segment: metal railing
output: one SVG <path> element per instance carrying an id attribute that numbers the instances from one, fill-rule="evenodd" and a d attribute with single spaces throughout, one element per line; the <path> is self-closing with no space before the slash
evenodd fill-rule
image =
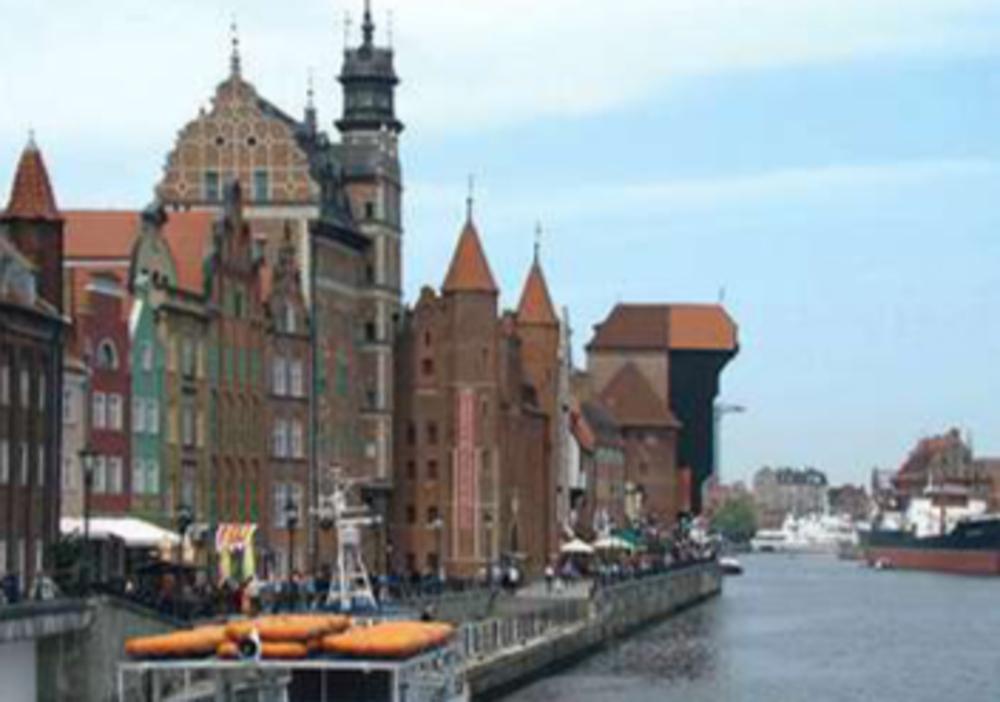
<path id="1" fill-rule="evenodd" d="M 464 624 L 459 631 L 459 643 L 466 661 L 472 663 L 479 662 L 504 652 L 529 645 L 534 642 L 578 625 L 588 618 L 590 612 L 578 602 L 568 601 L 554 603 L 543 610 Z"/>

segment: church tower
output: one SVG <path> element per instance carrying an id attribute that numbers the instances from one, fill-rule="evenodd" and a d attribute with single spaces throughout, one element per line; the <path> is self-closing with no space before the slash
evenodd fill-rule
<path id="1" fill-rule="evenodd" d="M 401 316 L 402 298 L 402 176 L 398 152 L 398 138 L 404 127 L 395 115 L 395 89 L 398 82 L 393 63 L 393 48 L 376 46 L 370 0 L 365 1 L 361 45 L 345 50 L 343 69 L 339 77 L 343 92 L 343 114 L 336 124 L 341 136 L 341 156 L 344 183 L 354 219 L 361 232 L 369 241 L 361 299 L 363 410 L 362 414 L 363 452 L 361 472 L 370 478 L 370 487 L 390 489 L 393 471 L 392 420 L 394 403 L 393 372 L 393 351 Z"/>

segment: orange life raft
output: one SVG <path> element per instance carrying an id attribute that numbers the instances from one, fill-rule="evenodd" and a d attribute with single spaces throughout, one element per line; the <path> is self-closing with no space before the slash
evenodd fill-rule
<path id="1" fill-rule="evenodd" d="M 127 654 L 134 658 L 194 658 L 210 656 L 215 653 L 219 645 L 226 640 L 226 631 L 224 626 L 205 626 L 186 631 L 182 631 L 156 636 L 132 638 L 126 641 L 125 649 Z"/>
<path id="2" fill-rule="evenodd" d="M 251 620 L 239 620 L 231 622 L 225 627 L 226 636 L 230 641 L 238 642 L 250 635 L 252 631 L 256 630 L 262 642 L 305 642 L 345 631 L 351 624 L 349 617 L 338 615 L 274 615 Z"/>
<path id="3" fill-rule="evenodd" d="M 446 643 L 452 636 L 454 629 L 451 625 L 440 623 L 406 622 L 385 622 L 369 627 L 363 627 L 352 629 L 342 634 L 324 636 L 322 644 L 325 652 L 343 656 L 371 658 L 406 658 Z"/>

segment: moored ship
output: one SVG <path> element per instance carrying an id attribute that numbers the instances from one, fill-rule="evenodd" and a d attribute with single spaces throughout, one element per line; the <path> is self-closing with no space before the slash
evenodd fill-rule
<path id="1" fill-rule="evenodd" d="M 860 533 L 861 541 L 867 563 L 876 567 L 926 570 L 983 575 L 1000 575 L 1000 514 L 988 514 L 985 500 L 973 498 L 964 486 L 929 486 L 920 497 L 912 498 L 905 513 L 885 513 L 870 531 Z"/>

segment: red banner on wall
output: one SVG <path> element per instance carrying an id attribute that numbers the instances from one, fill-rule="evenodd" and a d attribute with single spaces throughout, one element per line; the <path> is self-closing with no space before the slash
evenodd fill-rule
<path id="1" fill-rule="evenodd" d="M 478 489 L 475 449 L 475 392 L 471 389 L 460 389 L 457 394 L 456 423 L 456 449 L 455 472 L 457 523 L 458 529 L 471 530 L 475 528 L 475 513 Z"/>

